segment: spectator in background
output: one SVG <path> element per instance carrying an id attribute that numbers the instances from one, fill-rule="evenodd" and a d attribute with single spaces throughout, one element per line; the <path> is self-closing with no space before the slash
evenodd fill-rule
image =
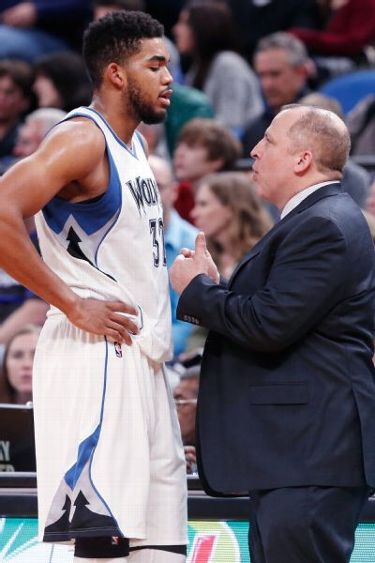
<path id="1" fill-rule="evenodd" d="M 353 160 L 349 158 L 346 163 L 343 170 L 343 176 L 341 182 L 342 189 L 347 192 L 358 205 L 363 209 L 365 208 L 367 199 L 369 194 L 369 190 L 371 181 L 371 176 L 363 167 L 356 164 Z M 335 99 L 320 93 L 314 92 L 300 99 L 301 104 L 314 106 L 331 111 L 344 120 L 342 109 L 340 103 Z"/>
<path id="2" fill-rule="evenodd" d="M 149 162 L 157 183 L 159 190 L 163 208 L 164 238 L 167 262 L 168 269 L 172 264 L 182 248 L 190 248 L 194 246 L 195 242 L 195 238 L 198 232 L 191 224 L 181 218 L 173 206 L 177 196 L 177 186 L 172 174 L 171 166 L 167 161 L 152 155 L 149 158 Z M 185 350 L 187 340 L 192 331 L 193 327 L 188 323 L 176 319 L 176 309 L 178 300 L 178 296 L 170 286 L 171 309 L 172 317 L 172 333 L 174 356 L 175 358 Z"/>
<path id="3" fill-rule="evenodd" d="M 2 370 L 0 380 L 0 403 L 24 404 L 32 400 L 32 372 L 35 350 L 40 331 L 40 327 L 32 325 L 27 325 L 12 336 L 5 349 L 2 364 Z"/>
<path id="4" fill-rule="evenodd" d="M 223 278 L 229 279 L 234 269 L 247 252 L 260 240 L 272 226 L 272 220 L 257 195 L 255 188 L 246 175 L 240 172 L 222 172 L 204 177 L 199 184 L 195 200 L 195 206 L 192 210 L 191 215 L 197 227 L 205 233 L 208 248 Z M 192 244 L 187 248 L 193 248 Z"/>
<path id="5" fill-rule="evenodd" d="M 172 87 L 173 91 L 170 105 L 167 112 L 167 117 L 164 125 L 167 145 L 170 155 L 174 153 L 178 137 L 183 126 L 195 118 L 214 118 L 214 113 L 213 108 L 208 96 L 198 89 L 177 83 L 173 83 Z"/>
<path id="6" fill-rule="evenodd" d="M 292 27 L 307 28 L 319 28 L 321 24 L 321 19 L 317 0 L 227 0 L 227 2 L 232 9 L 233 15 L 236 22 L 238 31 L 242 39 L 242 44 L 247 61 L 252 61 L 255 48 L 261 38 L 279 31 L 286 31 Z"/>
<path id="7" fill-rule="evenodd" d="M 199 387 L 200 371 L 200 365 L 188 368 L 184 371 L 180 377 L 180 381 L 175 388 L 173 393 L 179 422 L 181 431 L 181 435 L 184 448 L 186 462 L 187 474 L 196 473 L 196 418 L 197 400 Z"/>
<path id="8" fill-rule="evenodd" d="M 180 182 L 175 207 L 181 216 L 186 220 L 191 221 L 190 213 L 194 205 L 196 186 L 203 177 L 211 173 L 233 169 L 237 160 L 241 155 L 241 146 L 239 142 L 223 125 L 212 119 L 197 118 L 192 120 L 183 127 L 177 141 L 177 144 L 173 159 L 176 179 Z"/>
<path id="9" fill-rule="evenodd" d="M 147 12 L 157 19 L 163 23 L 167 35 L 170 36 L 172 35 L 172 29 L 178 18 L 180 12 L 186 0 L 146 0 L 146 8 Z"/>
<path id="10" fill-rule="evenodd" d="M 32 62 L 44 54 L 69 48 L 80 49 L 83 29 L 89 17 L 91 0 L 62 0 L 56 1 L 36 0 L 28 1 L 4 0 L 1 2 L 0 21 L 0 58 L 17 58 Z"/>
<path id="11" fill-rule="evenodd" d="M 266 105 L 264 112 L 259 116 L 247 123 L 243 139 L 244 155 L 248 156 L 250 152 L 263 136 L 275 115 L 281 110 L 282 106 L 296 102 L 301 97 L 309 92 L 308 81 L 311 71 L 311 64 L 305 47 L 301 41 L 284 32 L 277 32 L 260 40 L 256 49 L 254 59 L 254 67 L 259 78 Z"/>
<path id="12" fill-rule="evenodd" d="M 355 64 L 364 60 L 364 48 L 375 41 L 375 0 L 324 0 L 321 4 L 328 8 L 328 15 L 324 29 L 311 29 L 293 28 L 288 31 L 304 42 L 311 55 L 320 56 L 317 60 L 318 65 L 326 67 L 330 75 L 335 74 L 339 68 L 341 72 L 355 68 Z M 345 64 L 340 64 L 336 57 L 345 57 L 352 59 Z M 326 59 L 320 57 L 335 57 L 331 63 Z"/>
<path id="13" fill-rule="evenodd" d="M 35 68 L 36 75 L 33 87 L 35 93 L 37 97 L 39 107 L 50 107 L 62 109 L 67 112 L 81 105 L 89 105 L 92 94 L 92 86 L 90 81 L 81 55 L 71 52 L 59 52 L 46 55 L 36 61 Z"/>
<path id="14" fill-rule="evenodd" d="M 13 150 L 14 157 L 22 158 L 30 155 L 38 148 L 48 131 L 55 125 L 65 117 L 66 113 L 62 110 L 55 108 L 50 108 L 46 107 L 35 110 L 26 117 L 25 122 L 19 129 L 16 143 Z"/>
<path id="15" fill-rule="evenodd" d="M 224 4 L 217 2 L 193 2 L 185 6 L 181 12 L 178 21 L 173 29 L 177 47 L 181 54 L 190 56 L 192 60 L 191 66 L 186 76 L 186 83 L 205 92 L 212 103 L 216 118 L 234 133 L 237 137 L 241 137 L 244 124 L 259 115 L 263 108 L 258 81 L 252 70 L 246 62 L 236 51 L 236 33 L 229 8 Z"/>
<path id="16" fill-rule="evenodd" d="M 0 63 L 0 157 L 4 162 L 11 156 L 16 140 L 20 124 L 25 113 L 31 108 L 33 101 L 32 86 L 34 75 L 32 67 L 23 61 L 13 60 L 2 60 Z"/>

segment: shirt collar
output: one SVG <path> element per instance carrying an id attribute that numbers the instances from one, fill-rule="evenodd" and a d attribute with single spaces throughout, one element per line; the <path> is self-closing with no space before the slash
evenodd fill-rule
<path id="1" fill-rule="evenodd" d="M 296 194 L 288 201 L 284 207 L 281 212 L 280 219 L 282 219 L 288 214 L 296 207 L 305 199 L 314 192 L 323 187 L 328 185 L 341 183 L 338 181 L 326 181 L 321 183 L 316 184 L 302 190 Z"/>

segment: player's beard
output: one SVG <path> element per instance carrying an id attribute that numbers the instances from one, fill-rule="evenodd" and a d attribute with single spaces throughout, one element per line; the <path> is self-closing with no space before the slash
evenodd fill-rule
<path id="1" fill-rule="evenodd" d="M 166 115 L 166 110 L 163 109 L 157 110 L 153 107 L 150 101 L 146 100 L 144 96 L 142 96 L 141 90 L 134 80 L 128 80 L 128 85 L 126 95 L 128 109 L 135 115 L 138 120 L 143 122 L 146 124 L 154 124 L 162 122 Z"/>

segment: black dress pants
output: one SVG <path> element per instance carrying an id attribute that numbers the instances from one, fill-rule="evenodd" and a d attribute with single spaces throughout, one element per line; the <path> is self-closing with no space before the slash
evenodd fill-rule
<path id="1" fill-rule="evenodd" d="M 354 534 L 362 508 L 371 491 L 367 488 L 338 488 L 309 486 L 250 491 L 250 517 L 249 546 L 252 563 L 349 563 L 354 544 Z"/>

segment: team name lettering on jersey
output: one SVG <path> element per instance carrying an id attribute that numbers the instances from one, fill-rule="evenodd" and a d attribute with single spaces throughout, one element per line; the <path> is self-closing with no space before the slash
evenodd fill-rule
<path id="1" fill-rule="evenodd" d="M 157 187 L 155 181 L 151 178 L 142 178 L 139 176 L 134 180 L 130 180 L 126 183 L 130 190 L 137 205 L 138 211 L 141 216 L 141 209 L 145 214 L 145 205 L 150 207 L 159 204 L 159 197 Z"/>

